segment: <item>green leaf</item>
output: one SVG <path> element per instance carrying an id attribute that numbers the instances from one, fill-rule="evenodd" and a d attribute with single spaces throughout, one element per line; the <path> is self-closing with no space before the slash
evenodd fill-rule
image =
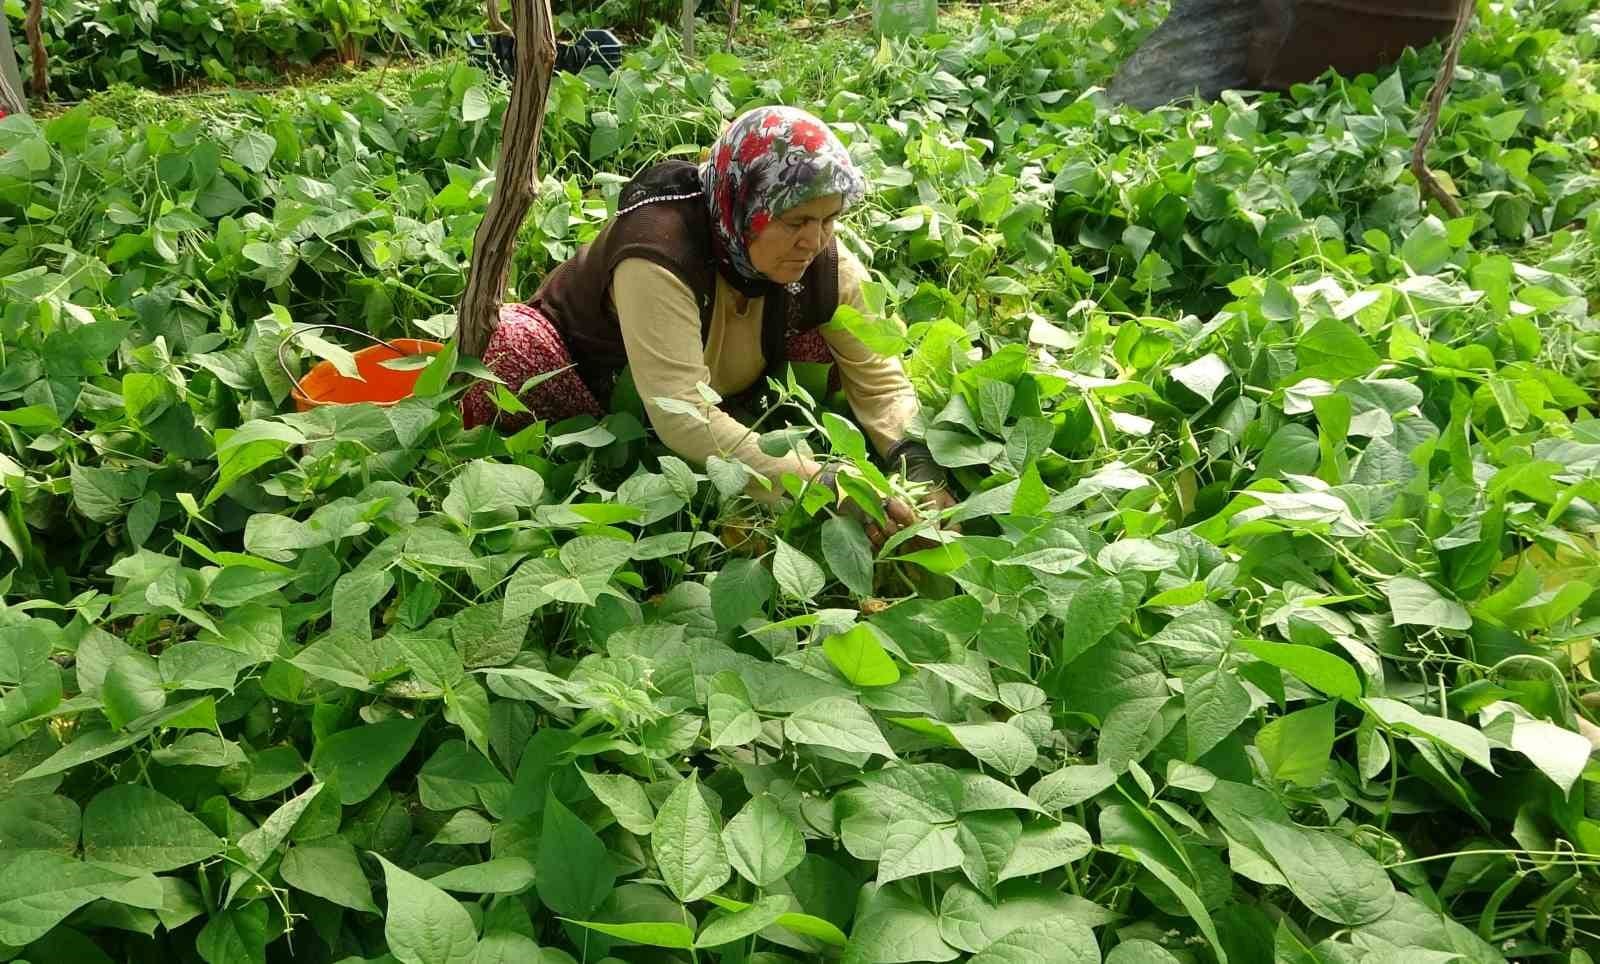
<path id="1" fill-rule="evenodd" d="M 373 899 L 371 888 L 354 848 L 343 836 L 334 835 L 296 844 L 286 852 L 279 866 L 279 872 L 288 885 L 341 906 L 363 912 L 377 914 L 379 910 Z"/>
<path id="2" fill-rule="evenodd" d="M 1026 826 L 1011 856 L 999 876 L 1000 881 L 1043 873 L 1079 860 L 1088 855 L 1093 848 L 1093 842 L 1088 832 L 1076 823 L 1042 820 Z"/>
<path id="3" fill-rule="evenodd" d="M 1152 941 L 1143 939 L 1136 939 L 1121 942 L 1107 954 L 1105 960 L 1106 964 L 1180 964 L 1179 959 L 1160 945 Z"/>
<path id="4" fill-rule="evenodd" d="M 160 710 L 166 703 L 166 693 L 158 663 L 147 654 L 136 652 L 124 652 L 113 661 L 102 684 L 101 697 L 107 719 L 117 728 L 125 728 L 130 722 Z"/>
<path id="5" fill-rule="evenodd" d="M 964 854 L 957 843 L 957 834 L 955 825 L 936 825 L 917 820 L 895 820 L 888 826 L 878 867 L 878 881 L 880 885 L 904 878 L 948 869 L 961 865 Z"/>
<path id="6" fill-rule="evenodd" d="M 0 874 L 0 942 L 19 949 L 42 937 L 74 911 L 94 900 L 114 897 L 139 878 L 136 874 L 100 864 L 81 861 L 49 851 L 35 850 L 22 852 L 4 864 L 5 873 Z"/>
<path id="7" fill-rule="evenodd" d="M 747 745 L 761 735 L 762 723 L 752 706 L 749 693 L 741 677 L 733 671 L 722 671 L 712 676 L 707 682 L 707 709 L 710 743 L 712 747 Z"/>
<path id="8" fill-rule="evenodd" d="M 1030 788 L 1029 795 L 1038 805 L 1047 811 L 1059 811 L 1086 801 L 1111 787 L 1117 781 L 1117 773 L 1104 764 L 1066 766 L 1044 776 Z"/>
<path id="9" fill-rule="evenodd" d="M 1247 640 L 1243 647 L 1257 658 L 1291 674 L 1326 695 L 1354 703 L 1359 702 L 1362 692 L 1361 680 L 1352 666 L 1341 657 L 1311 646 L 1255 640 Z"/>
<path id="10" fill-rule="evenodd" d="M 1377 367 L 1381 360 L 1371 346 L 1346 323 L 1326 317 L 1304 334 L 1296 346 L 1296 353 L 1300 361 L 1302 375 L 1333 379 L 1356 377 L 1367 374 Z"/>
<path id="11" fill-rule="evenodd" d="M 757 887 L 766 888 L 781 880 L 797 867 L 805 857 L 805 842 L 798 827 L 769 794 L 761 794 L 753 797 L 728 824 L 721 834 L 725 850 L 732 868 Z"/>
<path id="12" fill-rule="evenodd" d="M 697 778 L 692 774 L 689 779 L 680 782 L 659 810 L 651 835 L 652 850 L 667 886 L 682 903 L 690 903 L 721 887 L 729 879 L 731 868 L 723 843 L 719 823 L 700 791 Z"/>
<path id="13" fill-rule="evenodd" d="M 822 525 L 821 536 L 823 556 L 834 576 L 859 598 L 872 595 L 874 558 L 872 547 L 861 524 L 855 520 L 844 516 L 833 516 Z"/>
<path id="14" fill-rule="evenodd" d="M 555 795 L 553 789 L 547 789 L 539 848 L 539 862 L 542 866 L 563 868 L 560 872 L 540 874 L 536 883 L 540 900 L 558 914 L 576 916 L 589 914 L 601 906 L 615 886 L 615 869 L 606 847 L 589 827 L 575 816 Z"/>
<path id="15" fill-rule="evenodd" d="M 899 669 L 883 646 L 874 627 L 866 623 L 860 623 L 843 633 L 837 633 L 826 638 L 823 643 L 823 649 L 828 659 L 841 674 L 854 685 L 865 687 L 887 686 L 896 682 L 901 678 Z"/>
<path id="16" fill-rule="evenodd" d="M 1435 275 L 1449 260 L 1452 252 L 1445 225 L 1436 216 L 1428 215 L 1408 234 L 1401 247 L 1401 256 L 1412 271 L 1420 275 Z"/>
<path id="17" fill-rule="evenodd" d="M 1386 582 L 1382 588 L 1389 601 L 1395 625 L 1411 625 L 1454 630 L 1466 630 L 1472 627 L 1472 617 L 1461 604 L 1445 597 L 1426 582 L 1410 577 L 1396 577 Z"/>
<path id="18" fill-rule="evenodd" d="M 16 796 L 0 802 L 0 841 L 4 842 L 7 851 L 47 850 L 73 856 L 77 853 L 81 832 L 81 815 L 78 805 L 68 798 L 56 795 Z"/>
<path id="19" fill-rule="evenodd" d="M 737 559 L 724 566 L 710 586 L 711 609 L 720 632 L 732 631 L 747 620 L 762 612 L 772 595 L 773 583 L 772 577 L 758 560 Z"/>
<path id="20" fill-rule="evenodd" d="M 1363 849 L 1330 832 L 1305 829 L 1268 820 L 1252 819 L 1248 825 L 1284 876 L 1295 896 L 1317 915 L 1336 923 L 1354 926 L 1375 921 L 1389 912 L 1395 901 L 1395 889 L 1383 867 Z"/>
<path id="21" fill-rule="evenodd" d="M 348 806 L 362 802 L 377 791 L 392 770 L 406 757 L 422 728 L 423 719 L 397 717 L 391 719 L 338 732 L 318 741 L 309 765 L 319 781 L 333 784 L 338 790 L 341 803 Z"/>
<path id="22" fill-rule="evenodd" d="M 534 883 L 534 869 L 532 864 L 520 857 L 501 857 L 483 863 L 455 868 L 437 876 L 429 878 L 428 882 L 441 890 L 480 894 L 517 894 L 527 889 Z M 547 805 L 546 820 L 551 812 Z"/>
<path id="23" fill-rule="evenodd" d="M 980 953 L 1000 938 L 1025 925 L 1054 916 L 1065 916 L 1091 927 L 1104 926 L 1116 919 L 1111 912 L 1087 900 L 1063 893 L 1051 887 L 1018 881 L 1000 887 L 998 902 L 993 902 L 975 890 L 959 883 L 947 889 L 941 900 L 939 911 L 940 932 L 949 944 L 971 953 Z"/>
<path id="24" fill-rule="evenodd" d="M 648 836 L 654 824 L 654 809 L 642 785 L 631 777 L 620 774 L 602 774 L 582 771 L 581 775 L 589 788 L 623 828 L 634 834 Z"/>
<path id="25" fill-rule="evenodd" d="M 951 725 L 946 727 L 958 744 L 981 762 L 1008 776 L 1017 776 L 1032 768 L 1037 758 L 1037 747 L 1027 735 L 1009 723 L 992 722 L 986 723 Z"/>
<path id="26" fill-rule="evenodd" d="M 209 964 L 265 964 L 268 939 L 268 912 L 266 902 L 255 902 L 214 914 L 195 938 L 195 950 Z"/>
<path id="27" fill-rule="evenodd" d="M 896 756 L 867 710 L 853 700 L 841 697 L 825 697 L 790 715 L 783 723 L 785 738 L 797 743 L 828 747 L 848 752 L 877 754 L 891 759 Z"/>
<path id="28" fill-rule="evenodd" d="M 1438 716 L 1425 714 L 1398 700 L 1374 697 L 1364 701 L 1365 708 L 1382 723 L 1389 728 L 1426 737 L 1461 754 L 1489 772 L 1493 772 L 1488 740 L 1481 731 L 1469 725 Z"/>
<path id="29" fill-rule="evenodd" d="M 1233 733 L 1250 715 L 1252 704 L 1249 694 L 1232 672 L 1212 669 L 1185 680 L 1185 718 L 1188 749 L 1184 759 L 1191 761 L 1199 759 Z"/>
<path id="30" fill-rule="evenodd" d="M 482 120 L 490 115 L 490 106 L 487 93 L 481 85 L 475 85 L 466 89 L 461 106 L 461 114 L 463 122 L 472 123 Z"/>
<path id="31" fill-rule="evenodd" d="M 961 955 L 940 937 L 938 917 L 896 884 L 881 887 L 869 884 L 863 894 L 856 920 L 851 932 L 845 960 L 851 962 L 895 961 L 900 962 L 941 962 L 953 960 Z"/>
<path id="32" fill-rule="evenodd" d="M 821 567 L 807 556 L 778 538 L 773 563 L 773 574 L 780 590 L 791 600 L 802 602 L 812 599 L 825 585 L 825 577 Z"/>
<path id="33" fill-rule="evenodd" d="M 1283 716 L 1262 727 L 1257 734 L 1256 743 L 1273 776 L 1277 779 L 1307 787 L 1314 786 L 1321 782 L 1331 756 L 1334 740 L 1334 720 L 1337 703 L 1327 702 Z"/>
<path id="34" fill-rule="evenodd" d="M 716 947 L 742 940 L 762 930 L 780 920 L 787 912 L 789 898 L 782 896 L 764 898 L 745 908 L 715 919 L 704 926 L 695 940 L 695 946 L 702 948 Z"/>
<path id="35" fill-rule="evenodd" d="M 1205 905 L 1194 891 L 1170 869 L 1158 859 L 1143 851 L 1122 844 L 1117 849 L 1123 856 L 1136 861 L 1174 894 L 1210 944 L 1219 964 L 1228 964 L 1228 957 L 1218 935 L 1214 922 Z"/>
<path id="36" fill-rule="evenodd" d="M 1002 872 L 1022 835 L 1022 823 L 1015 814 L 1005 811 L 990 811 L 963 814 L 957 826 L 957 842 L 961 849 L 963 857 L 961 868 L 965 876 L 986 895 L 994 895 Z"/>
<path id="37" fill-rule="evenodd" d="M 137 784 L 119 784 L 108 788 L 95 796 L 84 812 L 84 852 L 87 859 L 152 872 L 169 871 L 216 856 L 224 850 L 224 842 L 180 805 L 158 792 Z"/>
<path id="38" fill-rule="evenodd" d="M 383 932 L 390 952 L 402 964 L 472 964 L 477 943 L 477 934 L 472 918 L 461 904 L 437 887 L 396 866 L 378 854 L 374 854 L 382 865 L 385 877 L 387 906 Z"/>
<path id="39" fill-rule="evenodd" d="M 677 949 L 689 949 L 695 947 L 694 932 L 682 923 L 664 922 L 624 923 L 618 924 L 578 920 L 571 920 L 574 924 L 615 938 L 637 944 Z"/>
<path id="40" fill-rule="evenodd" d="M 1065 915 L 1054 915 L 1021 926 L 1011 931 L 971 958 L 969 964 L 1100 964 L 1099 946 L 1092 932 L 1086 925 Z"/>
<path id="41" fill-rule="evenodd" d="M 246 131 L 233 144 L 232 157 L 242 166 L 255 173 L 260 173 L 266 170 L 277 148 L 277 141 L 271 135 L 257 131 Z"/>
<path id="42" fill-rule="evenodd" d="M 1158 719 L 1162 710 L 1170 700 L 1168 696 L 1154 696 L 1124 702 L 1112 710 L 1102 725 L 1097 747 L 1098 761 L 1118 773 L 1124 772 L 1154 749 Z"/>

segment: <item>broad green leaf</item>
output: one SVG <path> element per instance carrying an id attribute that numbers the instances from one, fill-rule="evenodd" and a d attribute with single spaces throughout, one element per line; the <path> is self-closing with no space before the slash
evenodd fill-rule
<path id="1" fill-rule="evenodd" d="M 961 865 L 963 858 L 962 850 L 957 843 L 956 827 L 952 825 L 936 825 L 917 820 L 895 820 L 888 827 L 878 868 L 878 881 L 880 885 L 904 878 L 948 869 Z"/>
<path id="2" fill-rule="evenodd" d="M 840 697 L 828 697 L 817 701 L 790 715 L 784 722 L 784 734 L 791 742 L 828 747 L 849 752 L 877 754 L 892 759 L 896 756 L 870 715 L 862 706 L 853 700 Z"/>
<path id="3" fill-rule="evenodd" d="M 1472 618 L 1461 604 L 1445 597 L 1427 583 L 1411 577 L 1397 577 L 1387 581 L 1382 588 L 1390 603 L 1395 623 L 1399 625 L 1410 625 L 1455 630 L 1466 630 L 1472 627 Z"/>
<path id="4" fill-rule="evenodd" d="M 1116 848 L 1122 855 L 1139 863 L 1143 868 L 1154 876 L 1175 895 L 1206 938 L 1220 964 L 1227 964 L 1228 958 L 1219 937 L 1213 920 L 1205 905 L 1191 888 L 1160 860 L 1141 850 L 1124 845 Z"/>
<path id="5" fill-rule="evenodd" d="M 700 791 L 697 778 L 692 775 L 689 779 L 680 782 L 658 812 L 651 835 L 652 850 L 667 886 L 684 903 L 692 902 L 721 887 L 731 875 L 731 867 L 723 842 L 719 822 Z"/>
<path id="6" fill-rule="evenodd" d="M 1188 749 L 1185 759 L 1194 761 L 1207 753 L 1236 730 L 1251 713 L 1252 703 L 1249 694 L 1231 671 L 1211 669 L 1185 681 L 1185 717 Z"/>
<path id="7" fill-rule="evenodd" d="M 268 939 L 268 910 L 265 902 L 254 902 L 225 910 L 213 915 L 195 938 L 195 951 L 209 964 L 265 964 Z"/>
<path id="8" fill-rule="evenodd" d="M 1401 731 L 1426 737 L 1461 754 L 1484 769 L 1493 772 L 1489 743 L 1481 731 L 1469 725 L 1438 716 L 1423 713 L 1405 703 L 1392 699 L 1375 697 L 1365 701 L 1363 705 L 1384 725 Z"/>
<path id="9" fill-rule="evenodd" d="M 515 894 L 526 890 L 534 882 L 534 869 L 532 864 L 520 857 L 501 857 L 480 864 L 458 867 L 428 879 L 428 883 L 445 891 L 481 894 Z M 551 812 L 547 806 L 546 819 Z"/>
<path id="10" fill-rule="evenodd" d="M 238 850 L 247 858 L 242 866 L 233 868 L 228 881 L 228 901 L 263 868 L 269 859 L 278 853 L 301 818 L 326 788 L 324 783 L 316 783 L 300 794 L 281 805 L 258 827 L 240 837 L 237 843 Z"/>
<path id="11" fill-rule="evenodd" d="M 1136 939 L 1121 942 L 1108 953 L 1105 958 L 1106 964 L 1180 964 L 1179 959 L 1159 944 L 1147 939 Z"/>
<path id="12" fill-rule="evenodd" d="M 1362 692 L 1360 678 L 1347 661 L 1336 655 L 1311 646 L 1255 640 L 1247 640 L 1243 647 L 1257 658 L 1291 674 L 1326 695 L 1354 703 L 1360 700 Z"/>
<path id="13" fill-rule="evenodd" d="M 631 777 L 620 774 L 602 774 L 582 771 L 582 777 L 589 788 L 623 828 L 634 834 L 645 836 L 649 834 L 654 824 L 654 809 L 642 785 Z"/>
<path id="14" fill-rule="evenodd" d="M 615 870 L 606 847 L 588 826 L 574 815 L 549 788 L 545 798 L 538 861 L 541 866 L 562 868 L 561 872 L 538 874 L 537 888 L 540 901 L 561 915 L 579 916 L 591 913 L 603 903 L 615 886 Z"/>
<path id="15" fill-rule="evenodd" d="M 773 559 L 773 575 L 781 592 L 791 600 L 803 602 L 812 599 L 825 585 L 826 579 L 821 567 L 802 552 L 778 538 Z"/>
<path id="16" fill-rule="evenodd" d="M 45 850 L 73 856 L 77 853 L 81 831 L 81 815 L 77 803 L 65 797 L 53 794 L 33 796 L 16 796 L 0 802 L 0 839 L 6 851 Z"/>
<path id="17" fill-rule="evenodd" d="M 1044 809 L 1051 812 L 1059 811 L 1086 801 L 1111 787 L 1117 780 L 1117 773 L 1104 764 L 1067 766 L 1046 775 L 1037 781 L 1029 790 L 1029 796 Z"/>
<path id="18" fill-rule="evenodd" d="M 948 731 L 961 746 L 981 762 L 1008 776 L 1017 776 L 1032 768 L 1037 758 L 1037 748 L 1032 740 L 1020 730 L 1008 723 L 990 722 L 947 726 Z"/>
<path id="19" fill-rule="evenodd" d="M 1331 832 L 1306 829 L 1267 820 L 1253 819 L 1248 825 L 1283 874 L 1295 896 L 1317 915 L 1339 924 L 1356 925 L 1372 922 L 1388 913 L 1395 901 L 1395 890 L 1382 866 L 1365 851 Z"/>
<path id="20" fill-rule="evenodd" d="M 834 576 L 858 597 L 870 596 L 873 589 L 874 554 L 870 543 L 860 523 L 844 516 L 832 516 L 822 525 L 821 540 L 823 556 Z"/>
<path id="21" fill-rule="evenodd" d="M 284 855 L 279 867 L 283 880 L 290 886 L 353 910 L 376 914 L 380 912 L 373 900 L 371 887 L 354 848 L 343 836 L 335 835 L 294 844 Z"/>
<path id="22" fill-rule="evenodd" d="M 805 857 L 805 843 L 800 830 L 770 795 L 762 794 L 753 797 L 727 825 L 722 832 L 722 839 L 729 862 L 734 870 L 757 887 L 766 888 L 781 880 L 797 867 Z"/>
<path id="23" fill-rule="evenodd" d="M 77 860 L 54 852 L 34 850 L 22 852 L 4 864 L 4 873 L 0 875 L 0 942 L 13 947 L 24 947 L 43 936 L 78 908 L 95 900 L 122 894 L 131 883 L 140 879 L 137 873 L 97 863 Z"/>
<path id="24" fill-rule="evenodd" d="M 1374 370 L 1381 360 L 1371 346 L 1349 324 L 1330 318 L 1324 318 L 1304 334 L 1294 348 L 1300 361 L 1302 375 L 1333 379 L 1364 376 Z"/>
<path id="25" fill-rule="evenodd" d="M 1093 842 L 1089 834 L 1083 827 L 1071 822 L 1056 823 L 1049 820 L 1041 820 L 1024 827 L 1022 835 L 999 877 L 1001 881 L 1043 873 L 1076 861 L 1088 855 L 1093 848 Z"/>
<path id="26" fill-rule="evenodd" d="M 90 860 L 153 872 L 169 871 L 213 857 L 222 852 L 225 843 L 184 808 L 159 792 L 137 784 L 119 784 L 100 791 L 85 809 L 83 819 L 85 857 Z"/>
<path id="27" fill-rule="evenodd" d="M 724 632 L 730 631 L 763 611 L 772 594 L 773 584 L 772 577 L 758 560 L 737 559 L 724 566 L 710 586 L 711 606 L 718 629 Z"/>
<path id="28" fill-rule="evenodd" d="M 591 921 L 573 920 L 573 924 L 622 940 L 645 945 L 678 949 L 689 949 L 695 946 L 694 932 L 682 923 L 664 922 L 623 923 L 617 924 Z"/>
<path id="29" fill-rule="evenodd" d="M 1010 859 L 1022 834 L 1021 822 L 1016 815 L 1004 810 L 963 814 L 957 826 L 957 843 L 962 852 L 962 871 L 969 881 L 987 895 L 993 895 L 1000 880 L 1002 871 Z"/>
<path id="30" fill-rule="evenodd" d="M 695 940 L 695 946 L 703 948 L 715 947 L 742 940 L 764 929 L 779 920 L 787 912 L 789 900 L 786 896 L 764 898 L 745 908 L 715 919 L 704 926 Z"/>
<path id="31" fill-rule="evenodd" d="M 1124 772 L 1154 749 L 1157 735 L 1154 731 L 1162 709 L 1170 700 L 1165 696 L 1154 696 L 1124 702 L 1112 710 L 1102 725 L 1097 747 L 1098 761 L 1118 773 Z"/>
<path id="32" fill-rule="evenodd" d="M 1256 745 L 1276 779 L 1308 787 L 1320 783 L 1326 771 L 1333 747 L 1336 703 L 1327 702 L 1280 717 L 1261 728 L 1256 737 Z"/>
<path id="33" fill-rule="evenodd" d="M 845 955 L 847 962 L 941 962 L 953 960 L 960 956 L 959 951 L 945 943 L 940 935 L 937 916 L 898 884 L 879 886 L 869 884 L 863 891 L 863 896 Z"/>
<path id="34" fill-rule="evenodd" d="M 707 714 L 711 747 L 747 745 L 762 734 L 761 720 L 754 710 L 745 684 L 736 672 L 724 671 L 713 675 L 707 683 Z"/>
<path id="35" fill-rule="evenodd" d="M 993 902 L 972 888 L 958 883 L 946 889 L 939 907 L 939 931 L 948 943 L 968 953 L 980 953 L 1000 938 L 1022 926 L 1051 916 L 1066 916 L 1092 928 L 1110 924 L 1117 916 L 1090 901 L 1041 885 L 1019 881 L 1003 885 L 999 890 L 999 901 Z"/>
<path id="36" fill-rule="evenodd" d="M 887 686 L 901 679 L 900 671 L 879 640 L 877 630 L 870 624 L 860 623 L 845 632 L 831 635 L 823 641 L 823 649 L 828 659 L 851 684 L 863 687 Z"/>
<path id="37" fill-rule="evenodd" d="M 1101 959 L 1098 944 L 1090 928 L 1067 915 L 1053 915 L 1022 925 L 1001 937 L 970 959 L 970 964 L 1100 964 Z"/>
<path id="38" fill-rule="evenodd" d="M 383 867 L 386 885 L 386 908 L 384 934 L 390 953 L 403 964 L 472 964 L 477 942 L 477 934 L 472 918 L 461 904 L 434 885 L 396 866 L 380 855 L 375 855 Z"/>
<path id="39" fill-rule="evenodd" d="M 318 741 L 309 765 L 319 781 L 333 784 L 338 790 L 341 802 L 348 806 L 362 802 L 377 790 L 395 767 L 407 756 L 423 725 L 422 718 L 397 717 L 377 723 L 359 726 L 339 732 Z"/>

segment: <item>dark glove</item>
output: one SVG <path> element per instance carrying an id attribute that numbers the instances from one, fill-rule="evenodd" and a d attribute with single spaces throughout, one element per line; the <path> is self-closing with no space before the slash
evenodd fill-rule
<path id="1" fill-rule="evenodd" d="M 939 488 L 948 488 L 948 477 L 943 467 L 938 464 L 925 444 L 918 440 L 907 438 L 895 443 L 886 455 L 886 461 L 891 472 L 898 471 L 908 480 L 915 483 L 927 483 Z"/>

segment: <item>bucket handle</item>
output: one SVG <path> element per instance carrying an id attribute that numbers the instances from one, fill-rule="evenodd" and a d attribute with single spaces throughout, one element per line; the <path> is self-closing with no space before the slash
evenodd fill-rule
<path id="1" fill-rule="evenodd" d="M 388 348 L 403 357 L 410 354 L 392 343 L 366 332 L 346 326 L 329 323 L 312 323 L 314 324 L 295 325 L 289 334 L 284 337 L 277 347 L 277 358 L 283 371 L 290 381 L 295 391 L 304 396 L 304 391 L 301 387 L 300 378 L 296 377 L 290 369 L 285 356 L 285 349 L 301 335 L 310 331 L 325 330 L 336 330 L 357 336 Z"/>

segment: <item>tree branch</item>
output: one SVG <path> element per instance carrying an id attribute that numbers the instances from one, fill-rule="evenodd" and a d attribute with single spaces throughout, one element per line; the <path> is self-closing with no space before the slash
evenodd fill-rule
<path id="1" fill-rule="evenodd" d="M 466 285 L 458 309 L 457 347 L 464 356 L 480 356 L 497 321 L 518 232 L 538 192 L 538 153 L 547 99 L 556 55 L 555 38 L 549 0 L 512 0 L 514 34 L 516 41 L 516 67 L 511 96 L 504 118 L 495 187 L 475 236 Z"/>
<path id="2" fill-rule="evenodd" d="M 1460 0 L 1452 33 L 1440 68 L 1426 102 L 1426 112 L 1412 152 L 1411 169 L 1424 192 L 1424 206 L 1428 195 L 1432 195 L 1452 218 L 1462 217 L 1463 212 L 1458 201 L 1442 187 L 1427 166 L 1426 151 L 1436 132 L 1443 103 L 1454 76 L 1464 38 L 1475 11 L 1475 0 Z"/>

